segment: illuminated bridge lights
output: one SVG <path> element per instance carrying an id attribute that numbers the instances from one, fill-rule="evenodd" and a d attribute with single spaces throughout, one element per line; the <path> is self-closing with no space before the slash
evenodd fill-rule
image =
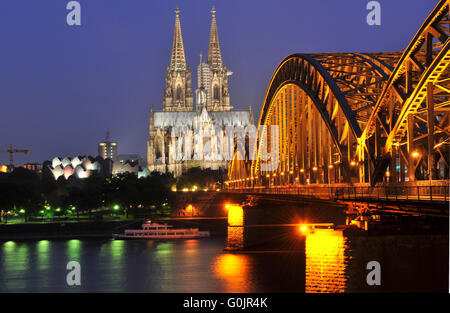
<path id="1" fill-rule="evenodd" d="M 231 226 L 243 226 L 243 209 L 240 205 L 234 204 L 226 204 L 225 207 L 228 212 L 228 225 Z"/>
<path id="2" fill-rule="evenodd" d="M 258 126 L 267 129 L 279 127 L 279 135 L 268 139 L 269 130 L 258 132 L 254 147 L 256 159 L 238 157 L 236 152 L 228 172 L 229 179 L 234 180 L 260 175 L 271 176 L 262 169 L 273 160 L 277 166 L 272 171 L 272 177 L 277 177 L 276 170 L 283 177 L 286 169 L 299 168 L 306 184 L 370 183 L 373 187 L 377 182 L 396 183 L 428 179 L 449 181 L 449 163 L 450 145 L 440 142 L 450 142 L 450 50 L 449 9 L 448 0 L 441 0 L 420 27 L 413 39 L 403 52 L 381 53 L 342 53 L 294 54 L 287 56 L 274 71 L 265 95 Z M 271 150 L 279 152 L 272 160 L 261 159 L 262 151 L 269 151 L 269 145 Z M 270 187 L 274 180 L 267 179 L 256 182 L 263 187 Z"/>

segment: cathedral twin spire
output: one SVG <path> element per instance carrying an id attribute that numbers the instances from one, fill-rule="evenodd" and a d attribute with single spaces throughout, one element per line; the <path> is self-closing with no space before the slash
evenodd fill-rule
<path id="1" fill-rule="evenodd" d="M 211 12 L 212 14 L 212 18 L 210 30 L 210 35 L 208 51 L 208 58 L 207 60 L 212 69 L 217 69 L 222 68 L 222 57 L 220 47 L 218 32 L 216 19 L 215 15 L 216 11 L 214 5 Z"/>
<path id="2" fill-rule="evenodd" d="M 183 41 L 181 29 L 180 17 L 179 16 L 180 11 L 178 7 L 177 7 L 175 12 L 176 14 L 173 39 L 172 51 L 170 67 L 171 70 L 179 70 L 183 71 L 186 70 L 186 61 Z"/>
<path id="3" fill-rule="evenodd" d="M 170 64 L 167 70 L 166 83 L 166 88 L 163 101 L 164 107 L 164 111 L 193 111 L 193 98 L 191 84 L 191 74 L 190 69 L 187 65 L 182 35 L 180 19 L 180 11 L 178 6 L 175 11 L 175 22 L 171 57 Z M 208 81 L 203 88 L 206 88 L 207 97 L 207 101 L 206 105 L 209 110 L 225 111 L 231 109 L 229 105 L 228 80 L 227 77 L 228 73 L 226 69 L 223 65 L 218 33 L 217 24 L 215 15 L 216 11 L 213 5 L 212 12 L 212 18 L 208 51 L 207 64 L 200 64 L 201 72 L 207 71 Z M 203 87 L 199 83 L 199 88 Z"/>

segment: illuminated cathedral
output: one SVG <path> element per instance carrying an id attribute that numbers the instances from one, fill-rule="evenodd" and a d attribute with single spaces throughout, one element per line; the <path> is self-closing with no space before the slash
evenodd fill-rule
<path id="1" fill-rule="evenodd" d="M 223 63 L 219 40 L 215 11 L 213 6 L 209 41 L 208 54 L 205 62 L 200 54 L 200 63 L 197 70 L 197 88 L 195 94 L 195 108 L 190 67 L 187 64 L 182 35 L 179 8 L 176 9 L 175 23 L 170 63 L 167 68 L 162 111 L 151 110 L 147 156 L 148 170 L 165 173 L 170 171 L 177 177 L 192 167 L 209 168 L 215 170 L 228 168 L 228 157 L 232 152 L 233 146 L 226 134 L 226 130 L 230 127 L 245 127 L 253 124 L 253 117 L 251 107 L 247 110 L 231 110 L 228 77 L 232 74 Z"/>

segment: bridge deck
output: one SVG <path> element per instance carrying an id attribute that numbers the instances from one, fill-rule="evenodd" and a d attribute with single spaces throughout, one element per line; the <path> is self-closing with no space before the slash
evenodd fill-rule
<path id="1" fill-rule="evenodd" d="M 449 184 L 431 185 L 386 185 L 372 186 L 368 185 L 358 186 L 332 185 L 318 185 L 299 186 L 294 185 L 265 187 L 248 187 L 228 189 L 228 191 L 233 192 L 256 194 L 262 194 L 293 195 L 305 197 L 332 200 L 357 200 L 367 202 L 394 202 L 410 204 L 431 203 L 438 205 L 442 204 L 448 206 L 449 196 Z"/>

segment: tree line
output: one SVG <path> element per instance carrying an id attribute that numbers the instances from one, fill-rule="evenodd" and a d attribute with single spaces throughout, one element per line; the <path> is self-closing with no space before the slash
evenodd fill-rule
<path id="1" fill-rule="evenodd" d="M 51 176 L 44 175 L 40 176 L 36 172 L 21 168 L 15 168 L 11 173 L 0 173 L 0 209 L 3 213 L 3 220 L 6 220 L 7 216 L 22 216 L 26 221 L 33 217 L 39 217 L 78 216 L 82 214 L 87 215 L 90 219 L 104 212 L 111 212 L 119 214 L 132 215 L 157 213 L 163 210 L 170 211 L 169 202 L 170 193 L 175 187 L 179 190 L 195 186 L 199 188 L 212 188 L 217 182 L 222 183 L 225 172 L 221 171 L 203 170 L 196 168 L 191 168 L 185 175 L 175 178 L 170 174 L 163 174 L 153 171 L 149 177 L 139 178 L 135 175 L 130 173 L 121 174 L 110 177 L 104 177 L 94 173 L 87 178 L 81 179 L 71 176 L 67 180 L 61 176 L 56 180 Z"/>

